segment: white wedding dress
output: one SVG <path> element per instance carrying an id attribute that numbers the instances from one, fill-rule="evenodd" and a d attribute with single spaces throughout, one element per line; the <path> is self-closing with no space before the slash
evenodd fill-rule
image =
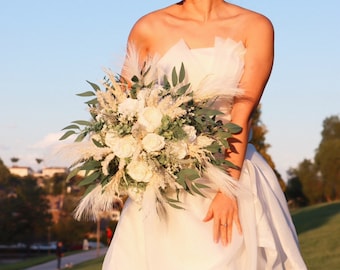
<path id="1" fill-rule="evenodd" d="M 262 270 L 266 269 L 270 270 L 289 269 L 300 270 L 307 269 L 300 254 L 297 236 L 287 206 L 286 201 L 273 171 L 249 143 L 240 179 L 241 187 L 247 191 L 239 194 L 238 198 L 239 212 L 243 233 L 239 234 L 233 225 L 232 241 L 227 247 L 213 241 L 213 222 L 203 222 L 214 193 L 210 193 L 207 198 L 182 193 L 180 198 L 186 210 L 181 210 L 167 207 L 167 219 L 159 217 L 157 213 L 129 199 L 125 205 L 111 244 L 103 264 L 103 270 L 250 270 L 255 269 Z M 164 74 L 171 74 L 172 67 L 176 66 L 178 71 L 183 61 L 188 78 L 194 90 L 210 86 L 212 91 L 218 91 L 218 85 L 223 85 L 223 90 L 226 95 L 225 99 L 221 96 L 218 108 L 226 113 L 224 121 L 228 121 L 229 114 L 232 104 L 232 97 L 241 92 L 237 87 L 243 72 L 245 48 L 242 43 L 227 39 L 216 38 L 214 48 L 190 49 L 182 39 L 170 49 L 157 63 L 159 78 L 163 78 Z"/>

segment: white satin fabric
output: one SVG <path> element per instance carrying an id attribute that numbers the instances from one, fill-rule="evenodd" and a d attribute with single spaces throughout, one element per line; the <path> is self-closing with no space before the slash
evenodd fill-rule
<path id="1" fill-rule="evenodd" d="M 300 254 L 296 232 L 289 213 L 285 199 L 274 173 L 252 145 L 248 145 L 247 152 L 240 179 L 240 183 L 244 192 L 240 192 L 238 196 L 239 213 L 243 231 L 241 236 L 234 225 L 232 241 L 228 246 L 224 246 L 220 243 L 213 243 L 213 222 L 203 222 L 211 201 L 214 195 L 214 191 L 207 194 L 206 198 L 199 196 L 193 196 L 187 193 L 182 193 L 180 198 L 186 210 L 181 210 L 166 206 L 167 218 L 160 218 L 154 209 L 143 207 L 129 199 L 125 205 L 113 239 L 103 264 L 103 270 L 256 270 L 280 270 L 287 269 L 302 270 L 306 267 Z M 170 74 L 174 65 L 179 72 L 180 63 L 184 63 L 188 78 L 194 90 L 203 92 L 220 91 L 220 97 L 216 106 L 225 112 L 224 121 L 228 121 L 233 97 L 242 93 L 237 87 L 243 71 L 245 49 L 242 43 L 227 39 L 216 38 L 214 48 L 190 49 L 182 39 L 170 49 L 158 62 L 159 81 L 163 78 L 163 74 Z"/>

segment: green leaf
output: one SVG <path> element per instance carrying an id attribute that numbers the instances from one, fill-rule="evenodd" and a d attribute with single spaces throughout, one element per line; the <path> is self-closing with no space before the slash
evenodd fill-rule
<path id="1" fill-rule="evenodd" d="M 183 82 L 185 78 L 185 72 L 184 65 L 182 62 L 179 75 L 179 83 Z"/>
<path id="2" fill-rule="evenodd" d="M 191 185 L 191 189 L 196 193 L 202 196 L 203 197 L 204 197 L 206 196 L 202 193 L 200 191 L 195 185 L 194 183 Z"/>
<path id="3" fill-rule="evenodd" d="M 73 121 L 71 122 L 79 125 L 90 126 L 93 124 L 89 121 L 81 120 L 75 120 L 77 121 Z"/>
<path id="4" fill-rule="evenodd" d="M 209 190 L 210 187 L 206 185 L 201 183 L 196 183 L 195 181 L 195 186 L 201 189 L 204 188 L 208 188 Z"/>
<path id="5" fill-rule="evenodd" d="M 181 87 L 177 90 L 177 95 L 180 96 L 186 93 L 186 92 L 190 86 L 190 84 L 187 84 Z"/>
<path id="6" fill-rule="evenodd" d="M 87 91 L 85 92 L 83 92 L 75 95 L 83 97 L 95 96 L 95 93 L 92 91 Z"/>
<path id="7" fill-rule="evenodd" d="M 204 148 L 206 149 L 212 153 L 215 154 L 213 153 L 218 153 L 221 147 L 220 146 L 217 142 L 213 142 L 212 144 Z"/>
<path id="8" fill-rule="evenodd" d="M 242 129 L 239 125 L 232 123 L 228 123 L 223 126 L 227 129 L 228 129 L 229 132 L 233 134 L 236 134 L 242 131 Z"/>
<path id="9" fill-rule="evenodd" d="M 201 109 L 196 111 L 196 114 L 199 115 L 214 116 L 218 115 L 222 115 L 223 113 L 221 111 L 207 108 L 203 108 Z"/>
<path id="10" fill-rule="evenodd" d="M 92 141 L 97 147 L 102 148 L 104 147 L 104 145 L 98 141 L 94 139 L 92 139 Z"/>
<path id="11" fill-rule="evenodd" d="M 95 172 L 84 178 L 84 180 L 82 180 L 79 184 L 79 186 L 83 186 L 88 185 L 92 183 L 98 179 L 100 177 L 101 173 L 98 171 Z"/>
<path id="12" fill-rule="evenodd" d="M 186 208 L 184 208 L 173 203 L 168 202 L 168 204 L 172 207 L 176 209 L 184 210 Z"/>
<path id="13" fill-rule="evenodd" d="M 77 175 L 80 170 L 80 167 L 78 167 L 72 170 L 71 171 L 68 175 L 66 179 L 66 183 L 67 182 L 72 178 Z"/>
<path id="14" fill-rule="evenodd" d="M 63 128 L 62 130 L 73 129 L 80 129 L 79 126 L 75 125 L 70 125 L 68 126 Z"/>
<path id="15" fill-rule="evenodd" d="M 96 91 L 100 91 L 100 89 L 98 85 L 89 81 L 85 81 L 90 84 L 92 88 Z"/>
<path id="16" fill-rule="evenodd" d="M 98 184 L 92 184 L 88 186 L 84 194 L 84 197 L 94 189 L 97 185 Z"/>
<path id="17" fill-rule="evenodd" d="M 84 170 L 89 171 L 94 170 L 100 167 L 100 161 L 93 160 L 89 160 L 87 161 L 81 166 L 81 170 Z"/>
<path id="18" fill-rule="evenodd" d="M 90 100 L 86 102 L 84 103 L 90 105 L 94 105 L 98 104 L 98 102 L 97 98 L 95 98 Z"/>
<path id="19" fill-rule="evenodd" d="M 179 178 L 187 180 L 192 181 L 200 177 L 200 176 L 199 172 L 195 169 L 190 169 L 190 168 L 188 169 L 182 169 L 177 175 Z"/>
<path id="20" fill-rule="evenodd" d="M 70 130 L 66 132 L 63 136 L 58 139 L 60 140 L 64 140 L 72 135 L 76 134 L 76 132 L 72 130 Z"/>
<path id="21" fill-rule="evenodd" d="M 178 78 L 177 73 L 175 67 L 172 69 L 172 85 L 175 86 L 176 86 L 178 82 Z"/>
<path id="22" fill-rule="evenodd" d="M 79 134 L 75 140 L 75 142 L 80 142 L 86 137 L 87 133 L 88 132 L 83 132 Z"/>

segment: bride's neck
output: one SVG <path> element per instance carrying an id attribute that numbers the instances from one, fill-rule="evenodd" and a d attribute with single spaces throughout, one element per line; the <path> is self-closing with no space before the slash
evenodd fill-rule
<path id="1" fill-rule="evenodd" d="M 221 5 L 223 5 L 225 1 L 221 0 L 185 0 L 181 2 L 182 8 L 183 6 L 183 11 L 201 21 L 206 21 L 212 18 L 216 13 Z"/>

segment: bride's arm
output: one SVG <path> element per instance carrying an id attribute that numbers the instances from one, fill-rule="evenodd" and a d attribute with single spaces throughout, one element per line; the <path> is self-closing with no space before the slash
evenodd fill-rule
<path id="1" fill-rule="evenodd" d="M 248 22 L 244 40 L 247 51 L 245 57 L 245 68 L 243 76 L 240 82 L 240 86 L 244 91 L 244 95 L 235 99 L 234 105 L 231 114 L 232 122 L 242 127 L 242 132 L 234 136 L 232 144 L 232 151 L 227 152 L 226 158 L 239 167 L 242 168 L 248 143 L 249 123 L 253 110 L 257 107 L 265 86 L 270 75 L 272 67 L 274 51 L 273 39 L 274 39 L 273 27 L 269 20 L 262 16 L 258 16 L 250 23 Z M 204 221 L 214 220 L 214 230 L 213 235 L 215 243 L 221 240 L 224 245 L 228 244 L 231 240 L 233 223 L 235 223 L 240 233 L 241 231 L 241 225 L 239 220 L 237 202 L 235 198 L 232 198 L 218 192 L 212 202 Z M 239 179 L 241 171 L 238 169 L 230 169 L 229 173 L 234 179 Z"/>

